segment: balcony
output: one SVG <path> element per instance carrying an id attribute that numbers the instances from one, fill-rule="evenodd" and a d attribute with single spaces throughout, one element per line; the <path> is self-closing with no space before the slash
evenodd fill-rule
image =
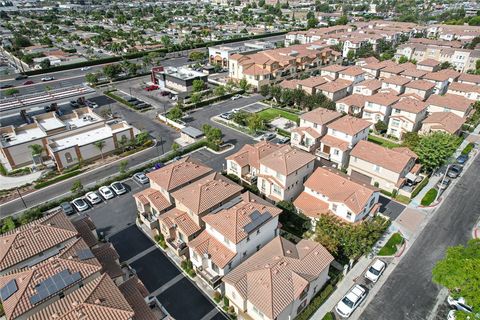
<path id="1" fill-rule="evenodd" d="M 328 160 L 330 160 L 330 154 L 322 151 L 321 150 L 320 148 L 316 150 L 315 155 L 318 157 Z"/>
<path id="2" fill-rule="evenodd" d="M 246 183 L 250 185 L 255 184 L 257 180 L 257 177 L 255 176 L 253 176 L 249 173 L 248 173 L 241 176 L 241 180 L 242 180 Z"/>
<path id="3" fill-rule="evenodd" d="M 168 246 L 179 256 L 184 255 L 188 250 L 186 243 L 179 239 L 170 238 L 166 240 Z"/>
<path id="4" fill-rule="evenodd" d="M 207 282 L 209 286 L 213 289 L 216 289 L 222 282 L 222 276 L 218 275 L 214 271 L 207 268 L 200 267 L 198 268 L 197 269 L 197 273 L 203 280 Z"/>

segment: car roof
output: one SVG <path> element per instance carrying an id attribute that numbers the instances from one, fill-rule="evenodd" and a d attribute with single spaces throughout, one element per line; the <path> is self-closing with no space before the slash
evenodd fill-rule
<path id="1" fill-rule="evenodd" d="M 361 296 L 365 291 L 361 286 L 357 285 L 356 285 L 351 289 L 351 293 L 353 293 L 358 296 Z"/>
<path id="2" fill-rule="evenodd" d="M 373 269 L 379 270 L 385 266 L 385 263 L 382 261 L 378 259 L 372 264 Z"/>
<path id="3" fill-rule="evenodd" d="M 351 291 L 351 292 L 348 293 L 345 297 L 346 297 L 351 301 L 354 303 L 358 301 L 360 297 L 361 296 L 357 295 Z"/>

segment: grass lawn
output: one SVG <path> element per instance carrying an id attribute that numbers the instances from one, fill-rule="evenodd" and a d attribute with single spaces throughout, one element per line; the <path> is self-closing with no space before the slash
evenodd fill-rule
<path id="1" fill-rule="evenodd" d="M 376 136 L 370 135 L 368 137 L 368 141 L 372 142 L 387 148 L 393 148 L 398 147 L 401 145 L 390 141 Z"/>
<path id="2" fill-rule="evenodd" d="M 389 256 L 394 255 L 397 251 L 397 245 L 399 245 L 403 243 L 403 237 L 398 233 L 394 233 L 387 242 L 380 250 L 378 254 L 380 256 Z"/>
<path id="3" fill-rule="evenodd" d="M 437 189 L 433 188 L 429 190 L 428 191 L 424 196 L 421 201 L 421 205 L 424 206 L 428 206 L 433 203 L 433 202 L 436 198 L 438 193 Z"/>
<path id="4" fill-rule="evenodd" d="M 410 202 L 410 198 L 407 197 L 403 195 L 398 195 L 394 198 L 398 201 L 405 204 L 409 204 Z"/>
<path id="5" fill-rule="evenodd" d="M 288 119 L 297 123 L 298 123 L 299 119 L 299 116 L 295 114 L 282 110 L 274 108 L 269 108 L 256 113 L 260 116 L 267 122 L 269 122 L 280 116 L 281 117 Z"/>

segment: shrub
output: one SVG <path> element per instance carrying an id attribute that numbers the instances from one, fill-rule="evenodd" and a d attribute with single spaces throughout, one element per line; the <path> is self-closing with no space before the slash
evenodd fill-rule
<path id="1" fill-rule="evenodd" d="M 295 319 L 296 320 L 308 320 L 328 298 L 333 292 L 334 291 L 334 287 L 333 285 L 329 283 L 312 299 L 310 303 Z"/>
<path id="2" fill-rule="evenodd" d="M 332 312 L 327 312 L 329 313 L 326 313 L 324 317 L 323 316 L 322 320 L 335 320 L 335 318 Z"/>
<path id="3" fill-rule="evenodd" d="M 424 206 L 428 206 L 434 202 L 435 200 L 438 194 L 438 193 L 437 189 L 433 188 L 429 190 L 428 191 L 424 196 L 421 201 L 421 205 Z"/>
<path id="4" fill-rule="evenodd" d="M 379 256 L 390 256 L 396 253 L 398 245 L 402 244 L 404 240 L 400 233 L 394 233 L 387 242 L 380 250 L 378 253 Z"/>
<path id="5" fill-rule="evenodd" d="M 474 144 L 473 143 L 469 143 L 462 151 L 461 154 L 464 155 L 468 155 L 474 147 Z"/>
<path id="6" fill-rule="evenodd" d="M 6 176 L 8 173 L 6 169 L 5 168 L 1 162 L 0 164 L 0 173 L 1 175 Z"/>
<path id="7" fill-rule="evenodd" d="M 428 184 L 429 180 L 428 176 L 427 178 L 426 176 L 418 185 L 414 190 L 411 195 L 411 199 L 415 198 L 422 189 Z"/>
<path id="8" fill-rule="evenodd" d="M 229 299 L 228 298 L 224 296 L 223 298 L 223 302 L 224 306 L 227 306 L 228 308 L 229 304 Z"/>
<path id="9" fill-rule="evenodd" d="M 34 187 L 36 189 L 40 189 L 47 186 L 51 185 L 57 182 L 65 180 L 69 178 L 77 175 L 83 172 L 83 170 L 75 170 L 62 175 L 56 177 L 50 180 L 44 181 L 45 182 L 36 183 Z"/>
<path id="10" fill-rule="evenodd" d="M 219 303 L 222 297 L 222 295 L 217 291 L 216 290 L 213 294 L 213 300 L 217 303 Z"/>

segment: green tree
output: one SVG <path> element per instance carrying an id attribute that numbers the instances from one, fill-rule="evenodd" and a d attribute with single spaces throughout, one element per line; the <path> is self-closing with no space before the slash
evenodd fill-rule
<path id="1" fill-rule="evenodd" d="M 167 112 L 167 116 L 170 120 L 175 121 L 179 120 L 183 115 L 183 112 L 181 108 L 177 105 L 176 105 Z"/>
<path id="2" fill-rule="evenodd" d="M 28 147 L 31 151 L 31 153 L 33 158 L 38 157 L 40 158 L 40 161 L 43 165 L 43 160 L 41 154 L 43 153 L 44 149 L 41 145 L 37 144 L 33 144 L 28 146 Z"/>
<path id="3" fill-rule="evenodd" d="M 70 189 L 73 194 L 78 194 L 82 192 L 84 188 L 84 187 L 80 180 L 75 180 L 72 185 L 71 189 Z"/>
<path id="4" fill-rule="evenodd" d="M 94 85 L 98 83 L 99 79 L 98 80 L 98 75 L 95 73 L 87 73 L 85 76 L 86 81 L 91 84 Z"/>
<path id="5" fill-rule="evenodd" d="M 120 174 L 124 174 L 126 173 L 126 169 L 128 164 L 128 160 L 122 160 L 121 162 L 120 160 L 119 167 L 119 172 Z"/>
<path id="6" fill-rule="evenodd" d="M 293 102 L 293 94 L 292 90 L 288 89 L 282 89 L 281 96 L 281 100 L 284 104 L 289 105 L 291 105 Z"/>
<path id="7" fill-rule="evenodd" d="M 306 96 L 306 94 L 304 90 L 297 88 L 296 88 L 292 90 L 292 100 L 295 105 L 295 106 L 300 107 Z"/>
<path id="8" fill-rule="evenodd" d="M 106 142 L 103 140 L 99 140 L 94 143 L 94 146 L 100 151 L 102 160 L 104 159 L 103 150 L 105 146 Z"/>
<path id="9" fill-rule="evenodd" d="M 269 95 L 270 91 L 270 86 L 268 85 L 263 85 L 260 87 L 260 91 L 259 91 L 261 95 L 265 97 Z"/>
<path id="10" fill-rule="evenodd" d="M 103 67 L 103 74 L 111 81 L 117 77 L 122 71 L 122 69 L 120 65 L 118 64 L 110 64 Z"/>
<path id="11" fill-rule="evenodd" d="M 40 66 L 42 69 L 46 69 L 50 68 L 51 64 L 50 60 L 49 59 L 45 59 L 40 62 Z"/>
<path id="12" fill-rule="evenodd" d="M 15 94 L 19 93 L 19 90 L 15 88 L 9 88 L 5 90 L 4 93 L 5 96 L 11 96 Z"/>
<path id="13" fill-rule="evenodd" d="M 444 164 L 457 148 L 459 140 L 459 137 L 447 133 L 439 132 L 436 132 L 420 137 L 420 141 L 414 149 L 415 153 L 418 155 L 420 163 L 422 164 L 424 170 L 430 171 Z"/>
<path id="14" fill-rule="evenodd" d="M 218 150 L 220 145 L 222 142 L 222 135 L 223 135 L 220 129 L 210 126 L 212 125 L 205 124 L 202 126 L 202 130 L 207 140 L 214 149 Z"/>
<path id="15" fill-rule="evenodd" d="M 16 225 L 15 221 L 12 217 L 8 217 L 3 220 L 3 223 L 1 227 L 1 232 L 2 234 L 12 230 L 15 229 Z"/>
<path id="16" fill-rule="evenodd" d="M 137 145 L 144 145 L 149 139 L 150 141 L 150 136 L 148 132 L 147 131 L 143 131 L 139 133 L 138 133 L 136 137 L 135 137 Z"/>
<path id="17" fill-rule="evenodd" d="M 345 15 L 341 16 L 337 21 L 336 24 L 339 25 L 344 25 L 348 24 L 348 17 Z"/>
<path id="18" fill-rule="evenodd" d="M 415 132 L 408 132 L 403 135 L 403 141 L 402 146 L 410 148 L 412 150 L 414 150 L 417 146 L 418 145 L 420 140 L 420 136 Z"/>
<path id="19" fill-rule="evenodd" d="M 315 28 L 318 24 L 318 19 L 314 17 L 312 17 L 307 20 L 307 29 Z"/>
<path id="20" fill-rule="evenodd" d="M 250 115 L 249 113 L 241 110 L 239 111 L 234 113 L 232 118 L 233 122 L 234 122 L 242 126 L 246 126 L 248 122 L 248 119 Z"/>
<path id="21" fill-rule="evenodd" d="M 382 121 L 380 120 L 379 119 L 375 125 L 375 130 L 378 132 L 385 132 L 388 128 L 388 126 Z"/>
<path id="22" fill-rule="evenodd" d="M 195 105 L 201 102 L 202 98 L 201 94 L 197 92 L 195 93 L 193 93 L 190 97 L 190 103 L 194 104 Z"/>
<path id="23" fill-rule="evenodd" d="M 123 134 L 121 138 L 118 142 L 118 143 L 122 149 L 122 152 L 125 152 L 125 147 L 127 146 L 128 142 L 128 140 L 126 136 L 124 135 Z"/>
<path id="24" fill-rule="evenodd" d="M 217 96 L 221 96 L 225 95 L 226 91 L 225 86 L 221 85 L 220 85 L 216 87 L 215 86 L 214 93 Z"/>
<path id="25" fill-rule="evenodd" d="M 198 92 L 204 90 L 205 86 L 205 85 L 204 81 L 200 79 L 197 79 L 193 81 L 192 86 L 193 92 Z"/>
<path id="26" fill-rule="evenodd" d="M 174 142 L 171 147 L 174 152 L 176 153 L 180 147 L 180 145 L 178 143 Z"/>
<path id="27" fill-rule="evenodd" d="M 205 52 L 197 51 L 192 51 L 189 55 L 189 60 L 194 61 L 200 61 L 206 58 L 206 56 Z"/>
<path id="28" fill-rule="evenodd" d="M 408 62 L 408 58 L 406 56 L 402 56 L 398 59 L 398 63 L 401 64 Z"/>
<path id="29" fill-rule="evenodd" d="M 172 41 L 170 37 L 166 35 L 162 36 L 160 40 L 164 46 L 167 50 L 169 49 L 172 43 Z"/>
<path id="30" fill-rule="evenodd" d="M 247 91 L 249 90 L 251 86 L 247 81 L 246 79 L 241 79 L 239 82 L 239 86 L 242 90 Z"/>
<path id="31" fill-rule="evenodd" d="M 353 60 L 355 56 L 355 54 L 353 50 L 349 50 L 347 54 L 347 60 L 352 61 L 353 61 Z"/>
<path id="32" fill-rule="evenodd" d="M 438 261 L 432 271 L 432 278 L 433 282 L 449 289 L 450 293 L 454 298 L 463 297 L 468 305 L 472 306 L 474 310 L 480 310 L 480 239 L 471 239 L 465 247 L 461 245 L 448 248 L 444 259 Z M 456 319 L 463 320 L 469 319 L 467 313 L 458 310 L 456 314 Z"/>
<path id="33" fill-rule="evenodd" d="M 281 101 L 282 93 L 282 88 L 279 86 L 275 85 L 270 88 L 270 93 L 273 98 L 277 103 Z"/>
<path id="34" fill-rule="evenodd" d="M 259 130 L 263 130 L 265 127 L 264 121 L 262 117 L 256 113 L 254 113 L 249 116 L 247 121 L 248 123 L 248 127 L 251 132 L 254 133 L 258 132 Z"/>

